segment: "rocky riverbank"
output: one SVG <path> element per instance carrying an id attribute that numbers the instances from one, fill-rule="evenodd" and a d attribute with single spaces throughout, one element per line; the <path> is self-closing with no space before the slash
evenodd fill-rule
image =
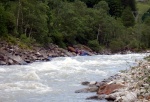
<path id="1" fill-rule="evenodd" d="M 69 57 L 76 56 L 77 54 L 75 49 L 79 49 L 78 50 L 83 52 L 84 50 L 84 54 L 88 55 L 92 55 L 95 54 L 91 49 L 83 45 L 78 45 L 74 47 L 69 47 L 66 49 L 61 48 L 54 44 L 50 44 L 46 47 L 43 47 L 39 45 L 32 45 L 32 47 L 31 49 L 27 49 L 26 47 L 26 49 L 22 48 L 17 45 L 10 44 L 4 41 L 1 41 L 0 44 L 0 65 L 22 65 L 38 61 L 48 61 L 52 59 L 50 58 L 57 57 Z"/>
<path id="2" fill-rule="evenodd" d="M 107 79 L 102 80 L 104 81 L 98 82 L 83 82 L 82 85 L 86 85 L 88 86 L 87 88 L 75 91 L 76 93 L 89 92 L 96 92 L 97 94 L 97 95 L 86 98 L 89 100 L 89 99 L 100 100 L 104 100 L 104 99 L 108 101 L 115 102 L 150 102 L 150 66 L 150 61 L 145 61 L 143 62 L 139 62 L 139 65 L 136 67 L 134 67 L 127 71 L 120 72 L 119 74 L 112 76 Z"/>

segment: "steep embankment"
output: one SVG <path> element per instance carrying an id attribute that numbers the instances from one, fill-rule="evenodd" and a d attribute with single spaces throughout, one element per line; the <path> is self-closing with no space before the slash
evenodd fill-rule
<path id="1" fill-rule="evenodd" d="M 146 58 L 149 60 L 147 61 L 145 61 L 139 62 L 139 65 L 130 69 L 131 70 L 121 72 L 121 73 L 111 77 L 107 79 L 102 81 L 102 82 L 85 82 L 81 83 L 84 85 L 88 85 L 88 88 L 83 89 L 75 91 L 77 92 L 75 93 L 86 92 L 97 92 L 97 94 L 98 95 L 87 98 L 88 99 L 96 99 L 101 100 L 105 99 L 109 101 L 118 102 L 149 102 L 150 100 L 150 74 L 149 76 L 150 70 L 150 56 Z"/>

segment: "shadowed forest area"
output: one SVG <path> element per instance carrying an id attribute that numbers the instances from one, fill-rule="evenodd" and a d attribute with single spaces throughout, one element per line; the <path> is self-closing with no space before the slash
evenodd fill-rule
<path id="1" fill-rule="evenodd" d="M 113 52 L 124 51 L 126 50 L 137 51 L 145 50 L 150 48 L 150 4 L 149 0 L 143 0 L 143 2 L 139 2 L 135 0 L 0 0 L 0 40 L 6 40 L 11 43 L 18 44 L 18 40 L 30 47 L 33 43 L 38 43 L 45 46 L 50 45 L 48 44 L 53 43 L 63 48 L 67 48 L 67 46 L 72 46 L 78 44 L 82 44 L 90 47 L 93 51 L 99 52 L 102 50 L 109 49 Z"/>

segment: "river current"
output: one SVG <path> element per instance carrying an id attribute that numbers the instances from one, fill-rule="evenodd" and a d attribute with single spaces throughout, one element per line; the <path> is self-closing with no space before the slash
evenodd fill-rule
<path id="1" fill-rule="evenodd" d="M 97 93 L 75 93 L 75 89 L 76 90 L 86 87 L 81 85 L 81 82 L 88 81 L 101 81 L 106 78 L 113 75 L 118 73 L 121 70 L 126 70 L 130 68 L 132 66 L 136 66 L 138 61 L 144 59 L 142 58 L 146 56 L 146 54 L 129 54 L 125 55 L 105 55 L 89 56 L 65 57 L 53 58 L 51 61 L 47 62 L 36 62 L 31 64 L 25 65 L 0 66 L 0 102 L 97 102 L 93 100 L 85 100 L 85 98 L 96 94 Z"/>

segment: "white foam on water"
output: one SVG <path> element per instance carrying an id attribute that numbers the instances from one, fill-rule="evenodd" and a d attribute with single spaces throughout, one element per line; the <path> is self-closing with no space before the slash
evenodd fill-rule
<path id="1" fill-rule="evenodd" d="M 26 80 L 40 80 L 40 78 L 35 71 L 30 71 L 32 72 L 25 73 L 25 75 L 23 75 L 23 78 Z"/>
<path id="2" fill-rule="evenodd" d="M 4 68 L 0 68 L 0 73 L 8 72 L 5 70 L 8 70 Z"/>
<path id="3" fill-rule="evenodd" d="M 88 74 L 92 73 L 99 74 L 104 76 L 108 74 L 104 71 L 102 71 L 97 69 L 95 70 L 87 70 L 87 73 L 90 73 Z"/>
<path id="4" fill-rule="evenodd" d="M 21 90 L 28 91 L 33 91 L 37 92 L 37 91 L 41 93 L 44 92 L 52 91 L 52 88 L 48 87 L 48 86 L 41 83 L 35 82 L 24 82 L 26 81 L 23 82 L 9 83 L 0 84 L 0 90 L 2 91 L 3 90 L 8 92 Z"/>

